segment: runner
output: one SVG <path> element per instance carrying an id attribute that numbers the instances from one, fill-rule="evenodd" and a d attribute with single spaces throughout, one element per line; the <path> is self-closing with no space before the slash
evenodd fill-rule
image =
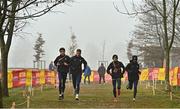
<path id="1" fill-rule="evenodd" d="M 139 75 L 141 72 L 139 70 L 139 65 L 137 61 L 138 60 L 137 56 L 133 56 L 131 61 L 130 62 L 126 67 L 126 71 L 128 72 L 128 78 L 129 82 L 127 88 L 128 89 L 132 90 L 134 84 L 134 90 L 133 99 L 134 103 L 136 99 L 137 89 L 139 79 Z"/>
<path id="2" fill-rule="evenodd" d="M 86 60 L 81 56 L 81 51 L 82 50 L 78 49 L 77 48 L 76 55 L 71 58 L 70 65 L 70 71 L 72 75 L 73 86 L 74 88 L 75 99 L 78 100 L 79 100 L 80 83 L 81 82 L 82 72 L 84 72 L 84 70 L 82 70 L 82 64 L 84 64 L 84 69 L 86 68 L 87 64 Z"/>
<path id="3" fill-rule="evenodd" d="M 59 49 L 60 55 L 55 59 L 54 63 L 57 68 L 59 81 L 59 100 L 63 100 L 64 98 L 65 84 L 66 82 L 67 74 L 69 71 L 69 69 L 70 57 L 65 54 L 65 48 L 61 48 Z"/>
<path id="4" fill-rule="evenodd" d="M 116 91 L 118 88 L 118 96 L 120 96 L 121 91 L 120 93 L 121 85 L 121 78 L 122 78 L 125 71 L 125 68 L 123 64 L 121 63 L 123 62 L 118 61 L 118 56 L 117 55 L 113 55 L 112 60 L 113 58 L 113 62 L 111 62 L 107 69 L 107 73 L 111 75 L 112 77 L 113 91 L 114 98 L 114 102 L 117 102 L 117 91 Z M 116 85 L 117 83 L 117 87 L 116 89 Z M 121 70 L 122 68 L 123 70 L 124 71 Z"/>

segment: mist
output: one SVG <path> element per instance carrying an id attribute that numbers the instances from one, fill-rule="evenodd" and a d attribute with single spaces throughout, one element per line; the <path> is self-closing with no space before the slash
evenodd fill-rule
<path id="1" fill-rule="evenodd" d="M 114 8 L 112 0 L 100 0 L 96 1 L 76 0 L 78 2 L 70 3 L 70 6 L 66 5 L 62 5 L 57 7 L 54 11 L 62 11 L 65 13 L 50 13 L 46 15 L 35 20 L 31 20 L 28 25 L 24 28 L 24 31 L 31 34 L 27 34 L 22 38 L 14 37 L 13 40 L 12 46 L 10 51 L 9 64 L 10 67 L 33 67 L 34 53 L 33 46 L 38 35 L 38 33 L 41 33 L 43 37 L 46 42 L 44 46 L 45 54 L 46 54 L 43 60 L 46 60 L 47 67 L 48 69 L 48 64 L 52 61 L 59 55 L 58 51 L 60 47 L 65 47 L 68 52 L 69 43 L 71 35 L 70 27 L 72 27 L 72 31 L 73 31 L 77 38 L 78 48 L 82 49 L 82 56 L 86 59 L 88 63 L 93 69 L 97 69 L 97 65 L 98 61 L 102 60 L 102 53 L 103 43 L 105 40 L 105 60 L 110 62 L 113 54 L 117 54 L 119 56 L 119 60 L 125 64 L 129 62 L 126 53 L 128 42 L 132 36 L 132 32 L 136 23 L 135 19 L 130 17 L 126 15 L 119 14 Z M 118 4 L 120 8 L 124 9 L 120 3 Z"/>

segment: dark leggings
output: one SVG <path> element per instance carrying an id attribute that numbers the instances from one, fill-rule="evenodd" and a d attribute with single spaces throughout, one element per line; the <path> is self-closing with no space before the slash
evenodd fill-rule
<path id="1" fill-rule="evenodd" d="M 72 76 L 73 86 L 75 90 L 75 94 L 79 94 L 80 89 L 81 75 L 82 74 L 72 74 Z"/>
<path id="2" fill-rule="evenodd" d="M 133 80 L 135 81 L 129 80 L 129 89 L 133 89 L 132 88 L 134 84 L 134 96 L 132 97 L 136 98 L 137 91 L 138 81 L 139 80 Z"/>
<path id="3" fill-rule="evenodd" d="M 114 94 L 114 97 L 117 97 L 117 92 L 116 89 L 118 89 L 118 93 L 120 93 L 120 89 L 121 89 L 121 79 L 119 78 L 118 79 L 112 79 L 112 84 L 113 84 L 113 94 Z M 116 86 L 116 84 L 118 85 Z M 117 88 L 116 88 L 117 87 Z"/>
<path id="4" fill-rule="evenodd" d="M 59 94 L 64 94 L 65 89 L 65 85 L 67 76 L 67 73 L 60 73 L 59 71 L 58 75 L 59 81 Z"/>

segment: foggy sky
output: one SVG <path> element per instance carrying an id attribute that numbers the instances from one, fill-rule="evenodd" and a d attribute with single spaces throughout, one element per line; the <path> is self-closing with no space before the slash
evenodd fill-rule
<path id="1" fill-rule="evenodd" d="M 38 33 L 42 33 L 43 37 L 46 42 L 44 47 L 46 56 L 42 59 L 47 60 L 48 65 L 50 61 L 55 59 L 57 55 L 59 55 L 58 49 L 61 47 L 65 47 L 67 49 L 70 42 L 70 35 L 71 37 L 70 27 L 72 27 L 73 33 L 77 36 L 78 48 L 82 49 L 82 55 L 93 69 L 96 69 L 98 60 L 102 60 L 102 54 L 103 42 L 105 41 L 106 44 L 105 49 L 105 59 L 111 62 L 112 54 L 118 54 L 119 58 L 123 63 L 127 63 L 128 59 L 126 53 L 127 46 L 128 42 L 132 36 L 132 32 L 136 21 L 128 16 L 124 15 L 118 13 L 113 6 L 113 0 L 75 0 L 78 2 L 72 3 L 67 3 L 71 6 L 66 5 L 62 5 L 57 7 L 54 11 L 62 11 L 65 13 L 51 13 L 39 18 L 35 20 L 31 20 L 29 24 L 25 27 L 24 31 L 30 34 L 23 34 L 23 37 L 14 37 L 13 40 L 12 47 L 10 50 L 9 67 L 32 67 L 32 62 L 34 53 L 33 46 L 38 36 L 37 32 Z M 115 1 L 122 10 L 124 9 L 120 2 Z"/>

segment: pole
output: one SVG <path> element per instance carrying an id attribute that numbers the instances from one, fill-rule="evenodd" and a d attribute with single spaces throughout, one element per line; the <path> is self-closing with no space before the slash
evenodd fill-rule
<path id="1" fill-rule="evenodd" d="M 153 95 L 155 95 L 155 78 L 153 73 Z"/>
<path id="2" fill-rule="evenodd" d="M 31 107 L 30 106 L 30 96 L 27 96 L 27 108 Z"/>

